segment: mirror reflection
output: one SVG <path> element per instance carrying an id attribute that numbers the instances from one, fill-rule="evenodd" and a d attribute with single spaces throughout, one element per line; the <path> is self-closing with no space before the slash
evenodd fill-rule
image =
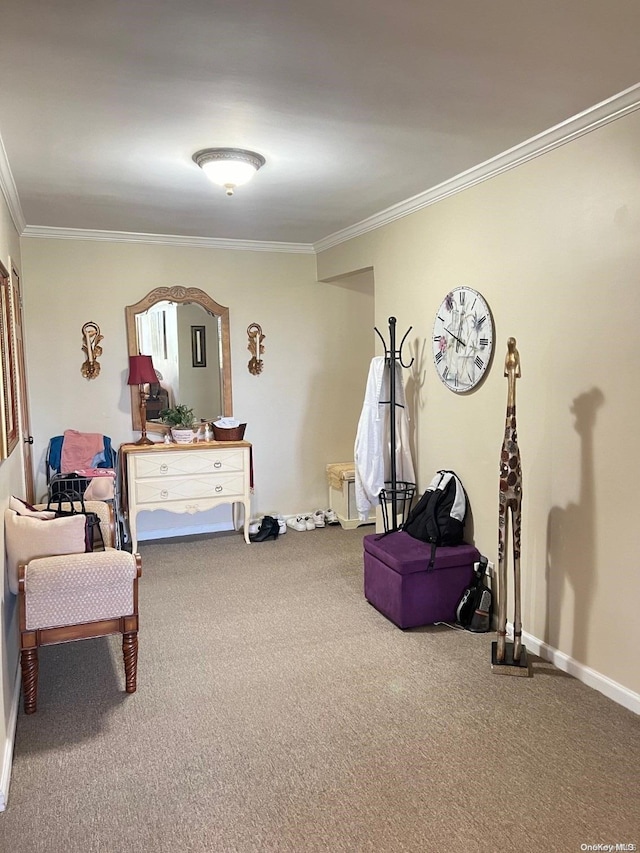
<path id="1" fill-rule="evenodd" d="M 165 431 L 159 414 L 166 408 L 182 403 L 193 409 L 196 420 L 211 421 L 219 417 L 232 415 L 228 308 L 220 305 L 197 288 L 156 288 L 140 302 L 126 308 L 128 346 L 130 355 L 142 354 L 151 355 L 158 382 L 145 386 L 147 418 L 147 429 L 153 431 Z M 132 386 L 132 417 L 134 429 L 140 429 L 139 388 Z"/>

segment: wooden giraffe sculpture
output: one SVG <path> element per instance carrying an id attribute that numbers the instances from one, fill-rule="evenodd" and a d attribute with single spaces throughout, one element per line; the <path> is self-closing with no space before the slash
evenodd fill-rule
<path id="1" fill-rule="evenodd" d="M 508 379 L 508 390 L 504 438 L 501 451 L 500 463 L 499 498 L 499 599 L 496 659 L 498 663 L 504 663 L 506 658 L 506 636 L 507 582 L 506 546 L 509 530 L 509 512 L 512 518 L 513 536 L 514 601 L 515 606 L 512 663 L 520 662 L 522 651 L 522 634 L 520 580 L 521 509 L 522 501 L 522 473 L 516 426 L 516 379 L 521 377 L 520 360 L 515 338 L 509 337 L 507 343 L 507 354 L 505 360 L 504 374 Z"/>

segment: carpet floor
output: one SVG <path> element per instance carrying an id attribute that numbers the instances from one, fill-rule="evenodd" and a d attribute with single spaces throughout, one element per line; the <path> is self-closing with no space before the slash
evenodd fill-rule
<path id="1" fill-rule="evenodd" d="M 8 808 L 0 817 L 0 851 L 15 853 L 173 853 L 210 851 L 287 853 L 433 851 L 563 853 L 601 844 L 640 844 L 640 717 L 535 657 L 532 679 L 495 676 L 490 667 L 491 634 L 475 635 L 442 625 L 401 632 L 365 601 L 362 591 L 362 537 L 373 529 L 329 527 L 248 546 L 238 534 L 223 534 L 141 543 L 140 646 L 137 694 L 125 695 L 119 638 L 104 638 L 45 648 L 40 653 L 39 712 L 28 718 L 20 711 Z"/>

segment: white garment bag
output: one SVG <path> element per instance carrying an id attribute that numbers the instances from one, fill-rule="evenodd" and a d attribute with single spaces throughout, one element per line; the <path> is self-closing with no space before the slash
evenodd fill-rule
<path id="1" fill-rule="evenodd" d="M 378 504 L 381 491 L 390 477 L 391 450 L 390 443 L 390 369 L 384 357 L 380 356 L 372 358 L 369 370 L 363 407 L 358 425 L 354 451 L 355 469 L 355 488 L 356 506 L 360 521 L 367 521 L 372 507 Z M 396 481 L 416 482 L 409 440 L 409 427 L 401 365 L 396 360 L 392 365 L 395 370 L 396 468 Z"/>

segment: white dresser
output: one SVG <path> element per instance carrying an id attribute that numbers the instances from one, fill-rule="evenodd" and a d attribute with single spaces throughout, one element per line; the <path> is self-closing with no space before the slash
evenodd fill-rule
<path id="1" fill-rule="evenodd" d="M 201 512 L 226 503 L 234 504 L 234 525 L 236 504 L 244 505 L 244 539 L 249 544 L 249 534 L 251 473 L 250 442 L 235 442 L 200 442 L 186 445 L 160 444 L 145 446 L 130 444 L 122 445 L 119 450 L 123 477 L 124 509 L 128 519 L 134 553 L 137 548 L 137 516 L 141 511 L 161 509 L 178 514 Z"/>

